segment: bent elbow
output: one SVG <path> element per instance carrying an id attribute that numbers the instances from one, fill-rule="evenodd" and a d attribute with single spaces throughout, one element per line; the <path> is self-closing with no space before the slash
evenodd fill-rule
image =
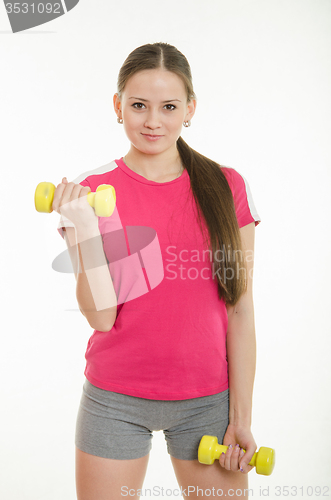
<path id="1" fill-rule="evenodd" d="M 105 333 L 110 331 L 113 327 L 117 316 L 116 310 L 112 310 L 110 315 L 108 311 L 108 313 L 106 316 L 104 313 L 102 318 L 94 318 L 89 321 L 90 326 L 94 329 L 98 331 L 103 332 Z"/>
<path id="2" fill-rule="evenodd" d="M 103 325 L 97 328 L 94 328 L 95 330 L 106 333 L 110 331 L 112 329 L 113 325 L 113 324 L 109 325 Z"/>

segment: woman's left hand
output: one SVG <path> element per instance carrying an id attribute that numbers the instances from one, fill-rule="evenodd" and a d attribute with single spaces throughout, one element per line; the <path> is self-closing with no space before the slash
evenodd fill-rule
<path id="1" fill-rule="evenodd" d="M 240 471 L 247 474 L 253 467 L 248 464 L 251 460 L 257 448 L 256 444 L 249 427 L 237 425 L 229 424 L 223 439 L 223 444 L 229 447 L 226 453 L 221 455 L 219 459 L 219 464 L 227 470 L 236 471 Z"/>

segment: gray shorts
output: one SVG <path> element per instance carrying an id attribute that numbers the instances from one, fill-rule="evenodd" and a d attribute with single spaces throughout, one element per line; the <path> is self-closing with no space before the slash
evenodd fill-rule
<path id="1" fill-rule="evenodd" d="M 148 454 L 152 447 L 152 431 L 163 430 L 167 444 L 167 450 L 170 455 L 178 459 L 189 460 L 197 459 L 199 442 L 204 434 L 218 436 L 218 442 L 222 443 L 228 425 L 229 403 L 229 389 L 214 395 L 190 399 L 170 401 L 146 399 L 108 391 L 95 387 L 86 379 L 83 388 L 83 392 L 77 417 L 75 441 L 76 447 L 87 453 L 101 457 L 121 460 L 139 458 Z"/>

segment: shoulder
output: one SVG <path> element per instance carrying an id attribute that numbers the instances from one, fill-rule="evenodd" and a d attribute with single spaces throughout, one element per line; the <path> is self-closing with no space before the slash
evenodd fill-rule
<path id="1" fill-rule="evenodd" d="M 83 186 L 89 186 L 93 192 L 100 184 L 109 184 L 113 175 L 119 168 L 115 160 L 110 162 L 95 169 L 85 172 L 81 174 L 73 180 L 74 183 L 79 184 Z"/>
<path id="2" fill-rule="evenodd" d="M 240 228 L 241 227 L 254 221 L 256 226 L 260 223 L 261 219 L 256 209 L 251 190 L 247 179 L 234 168 L 221 166 L 221 169 L 227 180 L 232 193 L 237 217 Z"/>
<path id="3" fill-rule="evenodd" d="M 221 166 L 221 170 L 222 172 L 225 176 L 232 191 L 236 191 L 241 188 L 245 187 L 245 183 L 246 181 L 244 177 L 236 170 L 233 168 L 229 167 Z"/>

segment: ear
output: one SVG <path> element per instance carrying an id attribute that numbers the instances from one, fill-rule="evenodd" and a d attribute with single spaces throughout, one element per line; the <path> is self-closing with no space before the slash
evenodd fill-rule
<path id="1" fill-rule="evenodd" d="M 187 108 L 187 113 L 185 119 L 185 121 L 187 121 L 191 119 L 194 116 L 197 104 L 197 100 L 195 99 L 193 99 L 188 103 Z"/>
<path id="2" fill-rule="evenodd" d="M 116 113 L 120 110 L 121 100 L 119 98 L 117 93 L 115 93 L 113 97 L 113 99 L 114 109 Z"/>

